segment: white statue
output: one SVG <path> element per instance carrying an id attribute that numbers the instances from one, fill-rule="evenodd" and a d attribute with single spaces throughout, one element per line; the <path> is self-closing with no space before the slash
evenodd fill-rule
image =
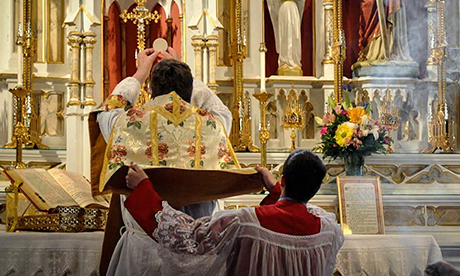
<path id="1" fill-rule="evenodd" d="M 302 14 L 305 3 L 305 0 L 267 0 L 268 7 L 274 30 L 276 46 L 276 50 L 279 55 L 278 64 L 278 75 L 303 75 L 301 67 L 301 25 Z"/>

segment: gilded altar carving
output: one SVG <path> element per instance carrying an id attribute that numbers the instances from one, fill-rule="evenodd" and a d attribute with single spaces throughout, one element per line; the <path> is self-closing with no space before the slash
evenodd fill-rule
<path id="1" fill-rule="evenodd" d="M 456 174 L 460 174 L 460 165 L 443 165 L 444 168 L 451 171 L 452 173 Z"/>
<path id="2" fill-rule="evenodd" d="M 369 176 L 375 176 L 380 177 L 382 184 L 394 184 L 398 185 L 413 184 L 453 184 L 460 183 L 460 165 L 443 165 L 441 164 L 437 165 L 419 164 L 389 165 L 387 164 L 365 164 L 364 169 L 364 175 Z M 327 174 L 324 183 L 334 182 L 337 176 L 344 174 L 344 165 L 340 163 L 331 163 L 326 164 L 327 170 Z"/>
<path id="3" fill-rule="evenodd" d="M 408 184 L 431 184 L 435 182 L 437 182 L 443 184 L 454 183 L 458 183 L 460 182 L 460 178 L 452 173 L 448 171 L 443 171 L 441 167 L 437 165 L 435 165 L 430 168 L 428 172 L 423 172 L 411 179 L 406 182 Z"/>
<path id="4" fill-rule="evenodd" d="M 425 206 L 418 206 L 414 207 L 408 206 L 384 206 L 384 216 L 385 226 L 425 226 Z"/>
<path id="5" fill-rule="evenodd" d="M 367 166 L 382 175 L 391 178 L 391 180 L 397 184 L 399 184 L 405 181 L 407 177 L 411 177 L 418 173 L 429 166 L 427 165 L 402 165 L 398 166 L 394 165 L 383 165 L 373 164 Z"/>
<path id="6" fill-rule="evenodd" d="M 460 206 L 436 206 L 438 207 L 431 206 L 427 206 L 427 225 L 430 226 L 460 226 Z"/>

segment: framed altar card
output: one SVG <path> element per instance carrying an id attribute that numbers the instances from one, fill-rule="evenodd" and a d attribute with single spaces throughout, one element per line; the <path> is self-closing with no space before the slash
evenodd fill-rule
<path id="1" fill-rule="evenodd" d="M 380 181 L 379 177 L 356 176 L 350 177 L 337 177 L 338 194 L 339 202 L 339 207 L 341 222 L 341 226 L 344 234 L 385 234 L 383 207 L 381 194 Z"/>

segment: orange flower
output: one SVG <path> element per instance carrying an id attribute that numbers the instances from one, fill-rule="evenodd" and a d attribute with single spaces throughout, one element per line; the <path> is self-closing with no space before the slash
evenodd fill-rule
<path id="1" fill-rule="evenodd" d="M 353 108 L 348 111 L 349 113 L 350 122 L 358 124 L 361 124 L 362 122 L 362 116 L 367 115 L 368 118 L 370 116 L 367 114 L 366 113 L 365 109 L 361 107 L 355 107 L 357 108 Z"/>

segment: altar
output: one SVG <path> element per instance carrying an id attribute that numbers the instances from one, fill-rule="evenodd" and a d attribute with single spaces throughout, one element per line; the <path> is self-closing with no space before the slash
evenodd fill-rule
<path id="1" fill-rule="evenodd" d="M 423 276 L 427 264 L 431 264 L 442 260 L 442 256 L 440 248 L 432 236 L 418 235 L 346 235 L 344 243 L 338 254 L 337 259 L 336 268 L 339 273 L 344 276 L 351 275 L 400 275 Z"/>
<path id="2" fill-rule="evenodd" d="M 90 276 L 99 275 L 99 262 L 103 236 L 103 232 L 83 233 L 39 233 L 26 232 L 22 233 L 0 233 L 0 276 L 14 275 L 29 276 L 45 275 L 50 276 L 72 275 L 77 276 Z M 423 271 L 426 265 L 442 260 L 441 250 L 432 236 L 422 235 L 382 235 L 378 236 L 360 235 L 346 235 L 344 244 L 338 254 L 336 268 L 339 273 L 344 276 L 353 275 L 424 275 Z"/>
<path id="3" fill-rule="evenodd" d="M 99 266 L 102 244 L 103 232 L 73 233 L 39 233 L 35 232 L 7 233 L 0 233 L 0 276 L 12 275 L 23 276 L 59 276 L 63 275 L 90 276 L 99 275 Z"/>

